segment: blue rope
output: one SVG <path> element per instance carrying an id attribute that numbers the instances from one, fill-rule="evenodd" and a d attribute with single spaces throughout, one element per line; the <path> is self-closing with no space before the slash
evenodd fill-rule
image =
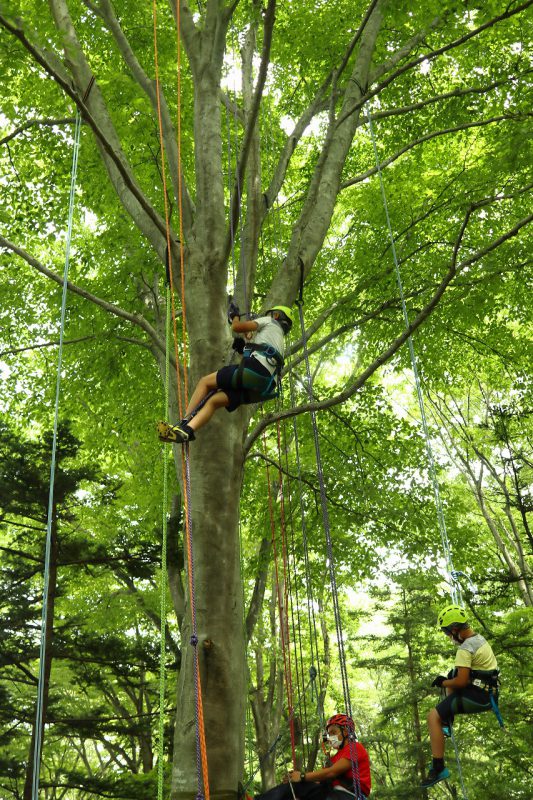
<path id="1" fill-rule="evenodd" d="M 412 337 L 408 336 L 408 346 L 420 412 L 429 468 L 432 481 L 438 521 L 443 550 L 450 580 L 452 602 L 462 605 L 462 592 L 460 584 L 456 578 L 452 561 L 451 548 L 446 527 L 433 453 L 430 438 L 416 357 Z M 409 328 L 409 318 L 406 305 L 400 270 L 390 218 L 381 167 L 370 109 L 367 107 L 367 117 L 376 163 L 388 231 L 390 240 L 393 259 L 405 326 Z"/>
<path id="2" fill-rule="evenodd" d="M 32 800 L 37 800 L 39 791 L 40 767 L 41 762 L 43 727 L 44 675 L 45 669 L 46 647 L 47 606 L 49 590 L 53 509 L 54 505 L 54 486 L 55 478 L 61 373 L 66 310 L 67 286 L 73 223 L 76 181 L 81 132 L 81 116 L 78 110 L 75 123 L 73 152 L 69 201 L 68 219 L 65 260 L 63 279 L 58 360 L 56 379 L 56 390 L 49 491 L 46 541 L 44 565 L 44 579 L 42 609 L 38 688 L 37 692 L 35 742 L 33 765 Z"/>

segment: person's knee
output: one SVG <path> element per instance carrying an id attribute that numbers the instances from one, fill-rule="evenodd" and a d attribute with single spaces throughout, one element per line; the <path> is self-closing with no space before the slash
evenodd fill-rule
<path id="1" fill-rule="evenodd" d="M 229 398 L 227 394 L 223 391 L 219 391 L 210 399 L 216 409 L 227 406 L 229 403 Z"/>
<path id="2" fill-rule="evenodd" d="M 200 378 L 198 382 L 198 388 L 200 388 L 206 392 L 209 388 L 210 380 L 210 376 L 208 375 Z"/>
<path id="3" fill-rule="evenodd" d="M 440 717 L 435 707 L 428 712 L 427 719 L 428 725 L 439 723 L 441 722 Z"/>

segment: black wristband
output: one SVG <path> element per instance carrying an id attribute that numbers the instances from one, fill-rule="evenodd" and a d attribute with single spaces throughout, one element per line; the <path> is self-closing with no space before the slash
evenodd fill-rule
<path id="1" fill-rule="evenodd" d="M 305 782 L 306 778 L 305 777 L 305 772 L 301 772 L 300 775 L 300 782 Z"/>

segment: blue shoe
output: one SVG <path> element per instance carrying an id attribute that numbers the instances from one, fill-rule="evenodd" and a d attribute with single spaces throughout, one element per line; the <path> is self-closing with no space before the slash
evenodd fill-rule
<path id="1" fill-rule="evenodd" d="M 450 777 L 450 772 L 448 768 L 444 767 L 442 771 L 438 772 L 432 768 L 430 769 L 428 774 L 421 783 L 420 786 L 424 788 L 428 788 L 432 786 L 441 781 L 445 780 Z"/>
<path id="2" fill-rule="evenodd" d="M 442 725 L 442 731 L 445 737 L 450 738 L 452 734 L 450 725 Z"/>

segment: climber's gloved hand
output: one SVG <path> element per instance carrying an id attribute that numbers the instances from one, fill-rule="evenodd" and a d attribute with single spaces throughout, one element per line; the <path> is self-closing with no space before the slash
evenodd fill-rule
<path id="1" fill-rule="evenodd" d="M 245 346 L 245 340 L 241 337 L 235 337 L 233 340 L 232 345 L 232 349 L 238 353 L 241 354 L 243 353 Z"/>
<path id="2" fill-rule="evenodd" d="M 230 325 L 235 317 L 240 317 L 241 315 L 239 308 L 234 302 L 233 300 L 230 300 L 228 307 L 227 318 Z"/>

